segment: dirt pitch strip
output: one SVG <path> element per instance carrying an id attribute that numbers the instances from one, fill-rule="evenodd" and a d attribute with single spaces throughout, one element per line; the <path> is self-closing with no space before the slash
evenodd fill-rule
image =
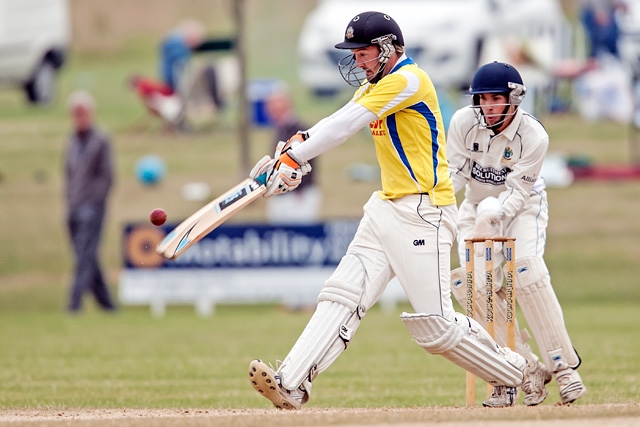
<path id="1" fill-rule="evenodd" d="M 378 427 L 428 427 L 432 426 L 447 427 L 460 426 L 467 427 L 602 427 L 606 426 L 625 427 L 640 427 L 640 403 L 624 404 L 524 407 L 502 409 L 472 408 L 366 408 L 326 409 L 310 408 L 294 412 L 279 411 L 275 409 L 54 409 L 0 409 L 0 425 L 13 426 L 56 426 L 91 427 L 121 426 L 128 427 L 202 426 L 231 427 L 256 427 L 275 426 L 282 427 L 305 426 L 321 427 L 328 426 L 357 427 L 369 426 Z"/>

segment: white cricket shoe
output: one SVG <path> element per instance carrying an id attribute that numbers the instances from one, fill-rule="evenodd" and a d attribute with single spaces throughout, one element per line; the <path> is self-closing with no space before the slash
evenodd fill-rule
<path id="1" fill-rule="evenodd" d="M 254 389 L 272 402 L 275 407 L 279 409 L 294 410 L 300 409 L 302 404 L 307 402 L 306 392 L 300 388 L 292 391 L 288 390 L 281 386 L 281 380 L 279 375 L 270 367 L 259 359 L 255 359 L 250 363 L 249 372 L 249 378 Z"/>
<path id="2" fill-rule="evenodd" d="M 483 402 L 483 406 L 496 408 L 503 407 L 507 407 L 514 406 L 517 402 L 517 387 L 499 386 L 495 386 L 491 395 L 487 400 Z"/>
<path id="3" fill-rule="evenodd" d="M 548 394 L 545 385 L 551 381 L 552 375 L 545 365 L 539 361 L 534 362 L 528 362 L 524 381 L 521 387 L 523 392 L 525 395 L 523 403 L 528 406 L 535 406 L 540 404 L 544 401 Z"/>
<path id="4" fill-rule="evenodd" d="M 563 404 L 570 404 L 585 394 L 587 390 L 582 381 L 580 376 L 577 371 L 565 365 L 555 372 L 556 376 L 556 381 L 558 385 L 560 398 Z"/>

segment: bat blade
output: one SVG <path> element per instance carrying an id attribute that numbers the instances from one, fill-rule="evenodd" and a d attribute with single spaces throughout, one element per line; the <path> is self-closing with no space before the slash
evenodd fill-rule
<path id="1" fill-rule="evenodd" d="M 266 176 L 262 175 L 256 179 L 247 178 L 196 212 L 181 223 L 164 238 L 156 247 L 156 252 L 167 259 L 176 259 L 190 247 L 256 199 L 266 192 Z"/>

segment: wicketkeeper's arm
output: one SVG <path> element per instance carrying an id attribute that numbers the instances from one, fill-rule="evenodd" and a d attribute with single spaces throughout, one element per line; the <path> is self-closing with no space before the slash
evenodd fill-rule
<path id="1" fill-rule="evenodd" d="M 532 192 L 539 178 L 543 163 L 546 157 L 549 141 L 549 137 L 545 135 L 537 138 L 529 137 L 523 144 L 522 156 L 519 161 L 512 167 L 512 171 L 508 175 L 505 183 L 506 189 L 498 197 L 502 206 L 502 211 L 505 218 L 511 218 L 522 209 Z"/>

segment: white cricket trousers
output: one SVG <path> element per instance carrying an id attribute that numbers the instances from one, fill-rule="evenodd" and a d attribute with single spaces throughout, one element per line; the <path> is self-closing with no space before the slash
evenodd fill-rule
<path id="1" fill-rule="evenodd" d="M 363 293 L 361 300 L 361 307 L 367 310 L 377 301 L 392 278 L 396 275 L 415 312 L 440 315 L 450 320 L 454 319 L 454 310 L 451 298 L 450 281 L 450 255 L 455 236 L 458 211 L 456 205 L 440 206 L 433 206 L 428 195 L 409 195 L 399 199 L 382 200 L 376 191 L 364 206 L 364 216 L 346 254 L 354 255 L 362 262 L 364 269 Z"/>

